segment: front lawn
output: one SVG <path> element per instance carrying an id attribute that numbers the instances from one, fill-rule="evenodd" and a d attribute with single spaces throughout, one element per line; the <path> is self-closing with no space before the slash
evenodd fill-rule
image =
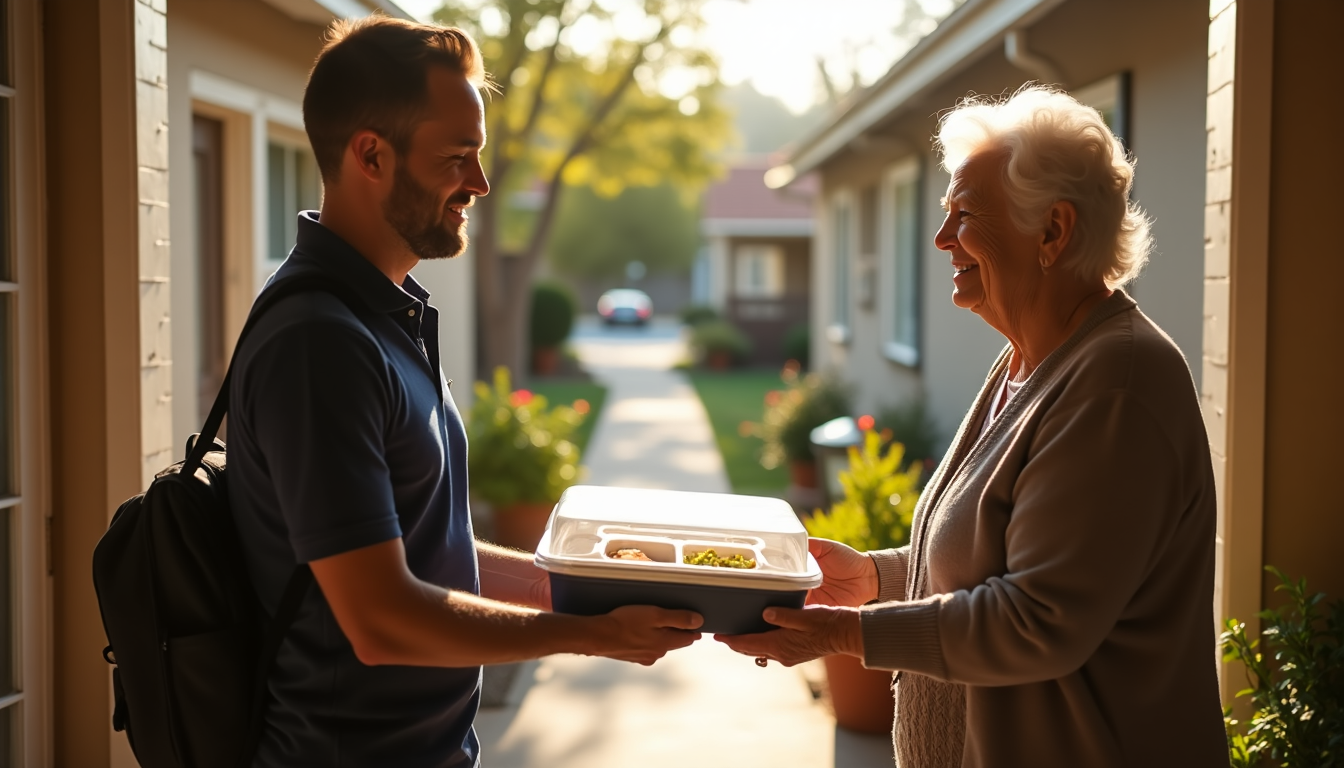
<path id="1" fill-rule="evenodd" d="M 717 444 L 723 458 L 733 493 L 782 497 L 788 486 L 788 470 L 782 466 L 768 471 L 761 465 L 759 459 L 763 444 L 760 438 L 742 434 L 742 422 L 759 422 L 763 417 L 765 396 L 768 391 L 782 389 L 784 385 L 777 371 L 742 371 L 716 372 L 693 370 L 686 373 L 708 413 Z"/>
<path id="2" fill-rule="evenodd" d="M 529 388 L 534 394 L 545 396 L 550 406 L 563 404 L 572 406 L 581 400 L 587 402 L 588 412 L 584 421 L 573 437 L 573 441 L 578 447 L 582 457 L 601 411 L 607 392 L 607 388 L 595 383 L 578 380 L 549 381 L 535 376 L 529 384 Z M 576 406 L 581 410 L 583 406 Z"/>

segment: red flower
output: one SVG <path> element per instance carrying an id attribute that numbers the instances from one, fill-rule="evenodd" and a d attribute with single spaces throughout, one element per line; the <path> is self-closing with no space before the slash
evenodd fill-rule
<path id="1" fill-rule="evenodd" d="M 524 389 L 515 391 L 510 395 L 510 405 L 517 407 L 526 406 L 533 398 L 533 394 L 529 391 Z"/>
<path id="2" fill-rule="evenodd" d="M 588 401 L 584 399 L 578 399 L 573 404 L 573 408 L 578 414 L 585 415 L 590 412 L 590 405 Z"/>
<path id="3" fill-rule="evenodd" d="M 766 393 L 764 401 L 766 406 L 771 407 L 778 405 L 782 396 L 780 390 L 771 390 Z"/>
<path id="4" fill-rule="evenodd" d="M 857 425 L 859 429 L 866 432 L 874 427 L 875 419 L 870 415 L 863 415 L 858 418 Z"/>

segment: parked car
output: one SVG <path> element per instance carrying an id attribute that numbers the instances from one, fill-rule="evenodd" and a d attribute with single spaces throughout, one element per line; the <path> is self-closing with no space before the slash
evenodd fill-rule
<path id="1" fill-rule="evenodd" d="M 644 325 L 652 315 L 652 302 L 648 295 L 642 291 L 634 289 L 615 289 L 605 292 L 599 299 L 597 305 L 598 313 L 606 325 L 625 324 Z"/>

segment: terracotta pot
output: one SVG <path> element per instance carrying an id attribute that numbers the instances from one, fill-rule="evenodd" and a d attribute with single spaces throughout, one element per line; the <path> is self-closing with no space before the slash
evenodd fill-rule
<path id="1" fill-rule="evenodd" d="M 560 350 L 555 347 L 538 347 L 533 350 L 532 370 L 536 375 L 548 376 L 556 374 L 560 367 Z"/>
<path id="2" fill-rule="evenodd" d="M 891 689 L 892 673 L 884 670 L 871 670 L 863 667 L 859 659 L 848 655 L 835 655 L 824 657 L 831 700 L 835 714 L 837 725 L 852 731 L 874 734 L 891 734 L 894 718 L 894 702 Z"/>
<path id="3" fill-rule="evenodd" d="M 707 361 L 710 368 L 717 371 L 727 370 L 732 364 L 732 356 L 731 352 L 724 350 L 715 350 L 709 352 Z"/>
<path id="4" fill-rule="evenodd" d="M 817 465 L 815 461 L 810 459 L 795 459 L 789 461 L 790 482 L 796 487 L 813 489 L 819 487 Z"/>
<path id="5" fill-rule="evenodd" d="M 527 502 L 498 507 L 494 507 L 495 543 L 500 545 L 530 551 L 535 551 L 555 504 L 547 502 Z"/>

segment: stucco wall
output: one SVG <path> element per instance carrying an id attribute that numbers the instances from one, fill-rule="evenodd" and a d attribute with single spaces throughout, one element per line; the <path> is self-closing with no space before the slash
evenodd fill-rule
<path id="1" fill-rule="evenodd" d="M 1032 77 L 1014 68 L 998 49 L 909 103 L 895 118 L 874 128 L 867 140 L 850 147 L 823 167 L 823 196 L 818 208 L 819 240 L 814 261 L 814 358 L 825 366 L 838 368 L 857 385 L 859 410 L 871 411 L 923 395 L 946 441 L 950 439 L 1005 340 L 973 314 L 952 306 L 948 255 L 934 248 L 932 238 L 943 218 L 939 202 L 949 180 L 933 155 L 930 139 L 937 127 L 937 114 L 967 93 L 1008 93 Z M 1142 308 L 1177 341 L 1198 375 L 1202 325 L 1204 134 L 1207 10 L 1202 4 L 1139 0 L 1120 4 L 1071 1 L 1052 11 L 1028 31 L 1030 49 L 1055 61 L 1069 86 L 1080 87 L 1125 70 L 1131 72 L 1130 137 L 1139 162 L 1135 198 L 1153 216 L 1156 251 L 1150 266 L 1133 287 Z M 849 343 L 839 344 L 826 340 L 825 330 L 833 314 L 833 236 L 829 202 L 843 189 L 855 197 L 899 160 L 918 154 L 922 166 L 920 204 L 922 361 L 913 369 L 883 357 L 879 309 L 852 306 Z M 849 279 L 855 287 L 861 276 L 856 268 Z"/>

